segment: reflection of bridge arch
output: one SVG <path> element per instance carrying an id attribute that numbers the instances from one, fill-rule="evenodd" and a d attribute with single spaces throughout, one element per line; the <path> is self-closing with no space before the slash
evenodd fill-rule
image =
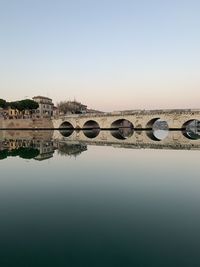
<path id="1" fill-rule="evenodd" d="M 161 141 L 161 140 L 157 138 L 154 134 L 154 131 L 152 130 L 148 131 L 147 130 L 146 134 L 151 140 L 156 141 Z"/>
<path id="2" fill-rule="evenodd" d="M 126 140 L 126 139 L 131 137 L 132 136 L 134 132 L 133 128 L 121 128 L 117 129 L 112 129 L 111 131 L 111 135 L 117 139 L 122 140 Z"/>
<path id="3" fill-rule="evenodd" d="M 83 131 L 84 135 L 88 138 L 91 139 L 95 138 L 99 135 L 100 131 L 100 129 L 86 129 L 84 130 Z"/>
<path id="4" fill-rule="evenodd" d="M 200 138 L 200 134 L 195 133 L 192 131 L 183 130 L 182 132 L 185 137 L 191 140 L 199 140 Z"/>
<path id="5" fill-rule="evenodd" d="M 67 137 L 71 136 L 74 131 L 73 129 L 60 129 L 59 132 L 60 132 L 62 136 Z"/>
<path id="6" fill-rule="evenodd" d="M 146 148 L 181 149 L 196 149 L 200 150 L 200 139 L 196 140 L 187 138 L 183 135 L 182 131 L 169 131 L 167 137 L 162 140 L 154 141 L 155 137 L 151 138 L 147 135 L 147 131 L 139 131 L 135 130 L 133 135 L 125 140 L 121 138 L 120 139 L 116 138 L 112 135 L 110 131 L 100 131 L 96 138 L 90 138 L 91 131 L 90 133 L 88 129 L 87 133 L 87 137 L 83 131 L 78 132 L 74 131 L 72 135 L 68 137 L 63 137 L 58 131 L 54 131 L 54 138 L 57 140 L 64 140 L 74 143 L 74 141 L 78 141 L 89 144 L 109 145 L 109 144 L 117 147 L 120 146 L 127 147 L 131 146 L 133 148 L 139 148 L 137 147 Z"/>
<path id="7" fill-rule="evenodd" d="M 156 131 L 152 130 L 148 130 L 150 131 L 146 131 L 146 134 L 151 140 L 156 141 L 163 141 L 168 136 L 169 132 L 168 130 L 158 130 Z"/>

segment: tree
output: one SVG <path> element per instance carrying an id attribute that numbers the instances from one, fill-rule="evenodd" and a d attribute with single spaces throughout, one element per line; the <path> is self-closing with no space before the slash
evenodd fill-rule
<path id="1" fill-rule="evenodd" d="M 82 113 L 82 108 L 87 106 L 82 105 L 80 102 L 74 101 L 62 101 L 57 104 L 57 105 L 59 112 L 61 112 L 65 114 L 68 113 L 74 113 L 72 114 Z"/>
<path id="2" fill-rule="evenodd" d="M 24 100 L 9 102 L 6 104 L 9 106 L 13 109 L 16 109 L 20 111 L 31 110 L 37 109 L 39 106 L 39 104 L 33 100 L 30 99 L 26 99 Z"/>
<path id="3" fill-rule="evenodd" d="M 33 110 L 38 108 L 39 106 L 39 104 L 35 101 L 30 99 L 27 99 L 19 101 L 21 111 L 22 110 Z"/>
<path id="4" fill-rule="evenodd" d="M 7 103 L 4 99 L 0 99 L 0 108 L 6 108 L 7 104 Z"/>
<path id="5" fill-rule="evenodd" d="M 10 108 L 19 110 L 19 111 L 23 110 L 21 108 L 20 102 L 18 101 L 14 101 L 12 102 L 8 102 L 7 104 Z"/>

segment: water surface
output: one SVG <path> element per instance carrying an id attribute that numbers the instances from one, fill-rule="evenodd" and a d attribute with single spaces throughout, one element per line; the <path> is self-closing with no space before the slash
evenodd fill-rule
<path id="1" fill-rule="evenodd" d="M 0 181 L 0 266 L 7 266 L 92 266 L 121 266 L 125 267 L 140 266 L 178 266 L 200 266 L 199 248 L 200 244 L 200 187 L 199 164 L 200 150 L 146 149 L 136 149 L 117 146 L 81 143 L 63 140 L 55 140 L 46 135 L 33 136 L 29 139 L 24 132 L 22 139 L 19 135 L 12 140 L 7 132 L 1 139 L 2 143 L 1 151 L 7 144 L 7 152 L 6 157 L 0 161 L 1 174 Z M 19 150 L 19 147 L 28 147 L 37 150 L 39 154 L 31 154 L 30 150 Z M 16 143 L 23 140 L 24 144 L 20 146 Z"/>

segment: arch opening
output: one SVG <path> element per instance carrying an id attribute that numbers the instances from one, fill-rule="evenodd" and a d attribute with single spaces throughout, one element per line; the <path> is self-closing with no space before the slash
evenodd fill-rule
<path id="1" fill-rule="evenodd" d="M 182 132 L 185 137 L 191 140 L 196 140 L 200 139 L 200 121 L 195 119 L 191 119 L 193 120 L 190 120 L 184 123 L 182 127 L 183 128 Z"/>
<path id="2" fill-rule="evenodd" d="M 146 133 L 149 138 L 154 141 L 161 141 L 165 139 L 168 136 L 169 132 L 169 127 L 167 122 L 158 118 L 154 118 L 148 122 L 146 126 L 147 130 L 147 132 Z"/>
<path id="3" fill-rule="evenodd" d="M 146 128 L 150 130 L 168 130 L 169 128 L 168 123 L 165 121 L 159 118 L 154 118 L 152 119 L 147 123 Z"/>
<path id="4" fill-rule="evenodd" d="M 120 119 L 115 121 L 111 124 L 111 128 L 114 129 L 125 128 L 129 128 L 134 129 L 134 127 L 132 123 L 128 120 L 124 119 Z"/>
<path id="5" fill-rule="evenodd" d="M 64 122 L 60 125 L 59 129 L 59 133 L 60 132 L 62 136 L 67 137 L 71 136 L 74 131 L 74 129 L 73 125 L 69 122 Z"/>
<path id="6" fill-rule="evenodd" d="M 90 120 L 86 122 L 83 126 L 83 132 L 86 137 L 92 139 L 98 136 L 100 132 L 100 128 L 99 124 L 95 121 L 94 120 Z"/>
<path id="7" fill-rule="evenodd" d="M 88 121 L 83 125 L 83 129 L 90 129 L 88 130 L 95 129 L 100 129 L 100 128 L 99 124 L 95 121 L 94 120 L 90 120 Z"/>
<path id="8" fill-rule="evenodd" d="M 98 136 L 100 132 L 100 128 L 99 124 L 95 121 L 94 120 L 90 120 L 86 122 L 83 126 L 83 132 L 86 137 L 92 139 Z"/>
<path id="9" fill-rule="evenodd" d="M 64 122 L 60 125 L 59 129 L 74 129 L 73 125 L 70 123 L 70 122 L 66 121 Z"/>
<path id="10" fill-rule="evenodd" d="M 120 119 L 115 121 L 111 124 L 111 135 L 115 138 L 120 140 L 124 140 L 131 137 L 133 135 L 134 131 L 134 127 L 132 123 L 128 120 L 124 119 Z"/>

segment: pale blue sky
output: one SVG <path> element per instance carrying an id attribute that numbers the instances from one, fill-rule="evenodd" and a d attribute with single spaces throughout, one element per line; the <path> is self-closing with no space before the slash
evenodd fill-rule
<path id="1" fill-rule="evenodd" d="M 19 99 L 36 95 L 45 95 L 53 98 L 55 102 L 65 99 L 76 99 L 85 103 L 90 107 L 105 110 L 164 108 L 183 108 L 187 107 L 200 108 L 200 0 L 137 0 L 64 0 L 0 0 L 0 98 L 5 98 L 9 100 Z"/>

